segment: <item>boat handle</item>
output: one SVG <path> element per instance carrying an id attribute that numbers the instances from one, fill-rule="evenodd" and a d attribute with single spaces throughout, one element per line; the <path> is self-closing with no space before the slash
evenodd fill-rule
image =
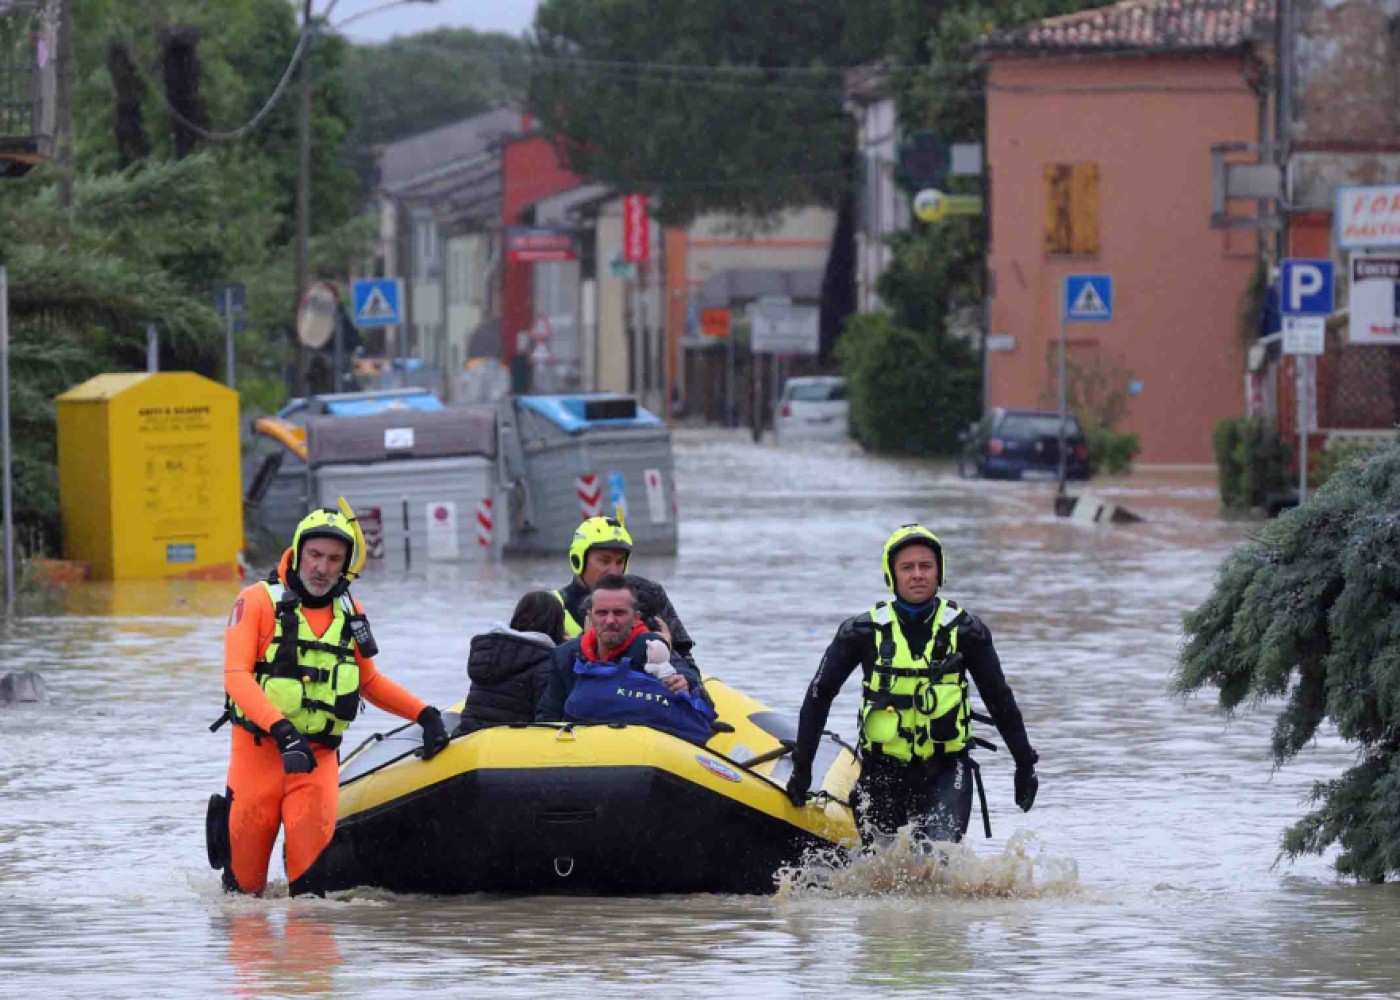
<path id="1" fill-rule="evenodd" d="M 553 862 L 556 875 L 562 878 L 567 878 L 572 874 L 575 863 L 573 857 L 556 857 Z"/>

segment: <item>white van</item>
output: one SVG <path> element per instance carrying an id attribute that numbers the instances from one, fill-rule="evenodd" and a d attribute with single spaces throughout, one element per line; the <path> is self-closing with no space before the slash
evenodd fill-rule
<path id="1" fill-rule="evenodd" d="M 795 440 L 809 441 L 813 440 L 842 441 L 849 438 L 849 403 L 847 399 L 845 378 L 837 376 L 807 376 L 790 378 L 784 384 L 782 394 L 777 403 L 774 424 L 776 440 L 780 443 Z"/>

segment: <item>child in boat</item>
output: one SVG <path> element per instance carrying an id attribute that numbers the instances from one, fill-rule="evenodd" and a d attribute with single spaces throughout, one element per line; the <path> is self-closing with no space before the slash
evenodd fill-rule
<path id="1" fill-rule="evenodd" d="M 474 637 L 471 642 L 468 665 L 470 688 L 454 735 L 464 735 L 486 727 L 533 722 L 537 703 L 545 690 L 554 648 L 564 639 L 564 610 L 557 598 L 548 591 L 533 591 L 524 595 L 516 606 L 509 627 L 498 625 L 488 632 Z"/>

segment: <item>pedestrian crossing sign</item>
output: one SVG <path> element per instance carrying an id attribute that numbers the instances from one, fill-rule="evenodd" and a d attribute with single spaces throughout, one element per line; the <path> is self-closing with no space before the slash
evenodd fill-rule
<path id="1" fill-rule="evenodd" d="M 358 328 L 389 326 L 403 322 L 402 307 L 403 299 L 401 279 L 390 278 L 356 280 L 352 282 L 352 315 L 354 325 Z"/>
<path id="2" fill-rule="evenodd" d="M 1068 321 L 1107 321 L 1113 319 L 1113 284 L 1111 275 L 1069 275 L 1064 278 L 1064 309 L 1063 320 Z"/>

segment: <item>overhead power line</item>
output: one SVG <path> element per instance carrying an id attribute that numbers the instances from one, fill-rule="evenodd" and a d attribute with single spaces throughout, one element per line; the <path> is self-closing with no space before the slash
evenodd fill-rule
<path id="1" fill-rule="evenodd" d="M 528 51 L 512 52 L 467 51 L 433 41 L 416 41 L 411 38 L 394 41 L 399 48 L 440 54 L 467 63 L 521 64 L 525 69 L 542 66 L 559 73 L 575 73 L 604 82 L 685 86 L 690 87 L 815 94 L 843 91 L 845 74 L 860 67 L 777 67 L 714 65 L 592 59 L 578 56 L 547 56 Z M 911 76 L 932 81 L 948 80 L 937 88 L 939 95 L 977 97 L 992 93 L 1061 95 L 1103 93 L 1226 94 L 1239 93 L 1244 85 L 1177 83 L 1031 84 L 989 84 L 969 85 L 963 81 L 967 75 L 986 72 L 987 66 L 982 62 L 968 61 L 923 65 L 885 64 L 884 71 L 889 77 Z M 1084 62 L 1117 53 L 1056 53 L 1055 61 Z"/>
<path id="2" fill-rule="evenodd" d="M 172 105 L 163 85 L 148 68 L 142 65 L 140 60 L 133 56 L 132 61 L 149 86 L 156 91 L 169 114 L 185 128 L 207 140 L 219 142 L 231 142 L 242 138 L 257 128 L 274 109 L 293 77 L 307 48 L 312 31 L 304 28 L 299 34 L 297 44 L 277 84 L 260 109 L 245 123 L 233 129 L 211 129 L 190 120 Z M 130 25 L 123 25 L 130 36 Z"/>

